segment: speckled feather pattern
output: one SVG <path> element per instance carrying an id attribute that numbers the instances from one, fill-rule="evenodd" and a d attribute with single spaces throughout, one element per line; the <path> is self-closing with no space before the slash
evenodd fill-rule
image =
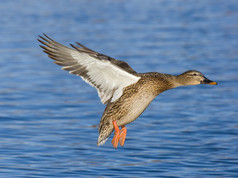
<path id="1" fill-rule="evenodd" d="M 99 130 L 98 145 L 104 144 L 113 131 L 113 127 L 112 122 L 113 120 L 117 120 L 117 125 L 122 126 L 134 121 L 139 117 L 155 97 L 164 91 L 176 87 L 172 80 L 174 76 L 168 74 L 164 74 L 153 72 L 149 73 L 137 74 L 142 78 L 138 82 L 125 88 L 123 94 L 117 101 L 112 103 L 108 103 L 101 120 L 99 126 Z"/>

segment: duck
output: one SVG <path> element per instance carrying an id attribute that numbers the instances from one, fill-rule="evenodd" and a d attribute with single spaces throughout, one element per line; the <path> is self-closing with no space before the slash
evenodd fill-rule
<path id="1" fill-rule="evenodd" d="M 118 146 L 118 142 L 122 146 L 124 146 L 127 133 L 126 125 L 136 120 L 144 111 L 153 100 L 156 97 L 163 92 L 180 86 L 204 84 L 217 85 L 217 82 L 208 79 L 200 72 L 196 70 L 189 70 L 178 75 L 174 75 L 156 72 L 138 73 L 126 62 L 113 58 L 90 49 L 80 43 L 76 42 L 76 45 L 70 44 L 71 48 L 61 44 L 55 41 L 44 33 L 40 35 L 38 40 L 41 44 L 39 45 L 48 56 L 49 58 L 53 59 L 55 64 L 62 66 L 63 70 L 69 71 L 69 73 L 80 77 L 88 84 L 96 88 L 101 101 L 106 106 L 98 127 L 99 134 L 97 144 L 99 146 L 103 145 L 108 139 L 114 130 L 114 135 L 111 142 L 115 150 Z"/>

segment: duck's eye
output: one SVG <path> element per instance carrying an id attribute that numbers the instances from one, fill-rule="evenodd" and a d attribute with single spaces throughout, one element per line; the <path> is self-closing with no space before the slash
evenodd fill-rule
<path id="1" fill-rule="evenodd" d="M 198 76 L 197 73 L 193 73 L 192 75 L 194 76 Z"/>

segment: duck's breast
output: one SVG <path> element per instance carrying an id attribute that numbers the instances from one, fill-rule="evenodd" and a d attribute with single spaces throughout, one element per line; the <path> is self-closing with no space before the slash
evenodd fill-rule
<path id="1" fill-rule="evenodd" d="M 132 93 L 131 94 L 131 95 L 124 98 L 125 97 L 120 98 L 124 101 L 123 102 L 120 108 L 121 109 L 124 111 L 122 117 L 120 118 L 118 118 L 117 123 L 119 126 L 122 126 L 127 124 L 135 120 L 139 117 L 152 101 L 156 96 L 156 95 L 151 92 L 146 88 L 148 87 L 141 87 L 140 89 Z"/>

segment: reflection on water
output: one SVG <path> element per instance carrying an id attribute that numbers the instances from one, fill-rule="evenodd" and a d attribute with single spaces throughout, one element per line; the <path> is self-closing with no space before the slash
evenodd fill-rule
<path id="1" fill-rule="evenodd" d="M 0 31 L 2 35 L 0 46 L 1 59 L 0 118 L 0 177 L 90 177 L 94 176 L 111 177 L 238 177 L 238 171 L 237 136 L 238 132 L 237 109 L 238 103 L 237 86 L 238 51 L 237 2 L 231 0 L 218 2 L 214 0 L 210 1 L 189 2 L 181 1 L 117 1 L 113 2 L 105 1 L 36 1 L 26 2 L 21 0 L 16 2 L 8 1 L 0 1 L 2 14 Z M 96 147 L 98 134 L 97 127 L 104 109 L 97 95 L 96 90 L 87 85 L 79 78 L 61 70 L 41 51 L 36 40 L 38 34 L 46 33 L 56 40 L 66 44 L 78 41 L 95 50 L 126 61 L 138 72 L 154 71 L 177 74 L 189 69 L 196 69 L 201 71 L 210 79 L 218 82 L 219 86 L 197 86 L 183 87 L 165 92 L 155 99 L 145 112 L 134 123 L 127 125 L 128 133 L 124 148 L 113 149 L 110 140 L 102 147 Z"/>

